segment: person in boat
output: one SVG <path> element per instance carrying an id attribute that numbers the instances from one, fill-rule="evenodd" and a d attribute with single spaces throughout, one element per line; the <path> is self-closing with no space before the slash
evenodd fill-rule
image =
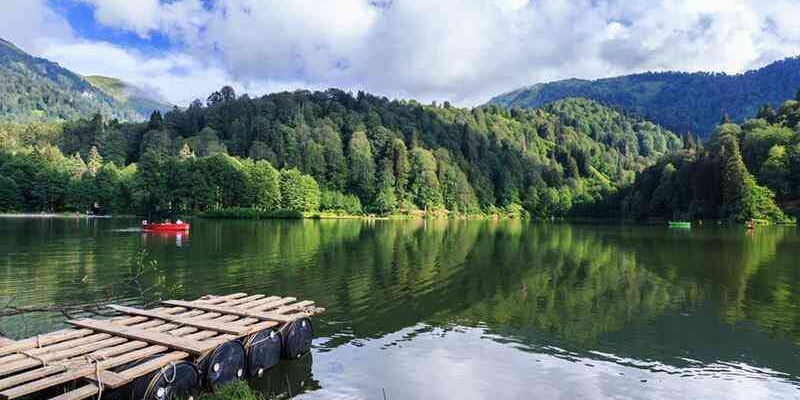
<path id="1" fill-rule="evenodd" d="M 142 220 L 141 225 L 143 225 L 143 226 L 148 224 L 148 220 L 144 219 L 146 220 Z"/>
<path id="2" fill-rule="evenodd" d="M 177 219 L 176 222 L 176 224 L 183 224 L 183 221 L 181 219 Z"/>

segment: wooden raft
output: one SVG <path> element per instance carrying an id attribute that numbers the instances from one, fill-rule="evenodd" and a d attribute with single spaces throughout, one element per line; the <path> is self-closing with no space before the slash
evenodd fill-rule
<path id="1" fill-rule="evenodd" d="M 294 298 L 238 293 L 224 296 L 208 296 L 192 301 L 167 300 L 163 307 L 147 310 L 121 306 L 109 306 L 124 315 L 108 320 L 84 319 L 67 321 L 73 328 L 18 341 L 0 340 L 0 400 L 9 400 L 68 383 L 81 380 L 86 381 L 75 389 L 52 398 L 52 400 L 80 400 L 127 384 L 135 379 L 180 360 L 201 357 L 224 343 L 268 328 L 272 328 L 325 311 L 310 301 L 298 301 Z M 112 372 L 111 369 L 148 358 L 148 360 L 125 370 Z"/>

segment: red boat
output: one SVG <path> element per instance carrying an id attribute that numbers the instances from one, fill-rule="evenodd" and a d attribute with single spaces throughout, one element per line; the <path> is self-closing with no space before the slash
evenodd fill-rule
<path id="1" fill-rule="evenodd" d="M 142 227 L 145 232 L 184 232 L 189 230 L 190 224 L 179 220 L 175 222 L 149 223 L 143 220 Z"/>

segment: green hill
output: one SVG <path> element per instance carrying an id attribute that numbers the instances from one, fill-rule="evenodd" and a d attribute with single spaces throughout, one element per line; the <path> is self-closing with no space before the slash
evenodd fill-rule
<path id="1" fill-rule="evenodd" d="M 670 72 L 646 73 L 594 80 L 572 79 L 536 85 L 515 90 L 491 99 L 488 104 L 525 108 L 536 107 L 568 97 L 581 97 L 593 99 L 662 125 L 680 134 L 690 132 L 706 139 L 724 114 L 728 114 L 734 122 L 740 122 L 755 114 L 762 104 L 771 104 L 776 107 L 784 101 L 793 98 L 800 87 L 800 58 L 789 58 L 743 74 L 731 75 L 716 73 L 692 73 Z"/>
<path id="2" fill-rule="evenodd" d="M 0 39 L 0 121 L 59 120 L 66 120 L 99 113 L 106 117 L 129 121 L 137 121 L 145 119 L 153 110 L 166 108 L 164 104 L 152 100 L 141 91 L 132 92 L 128 86 L 124 85 L 115 92 L 100 85 L 96 86 L 79 75 L 48 60 L 32 56 L 7 41 Z M 119 98 L 117 93 L 126 94 Z M 136 93 L 131 96 L 126 93 Z"/>

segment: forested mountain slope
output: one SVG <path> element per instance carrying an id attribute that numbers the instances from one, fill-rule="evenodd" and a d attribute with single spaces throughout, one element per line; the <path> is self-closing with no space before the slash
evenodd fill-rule
<path id="1" fill-rule="evenodd" d="M 79 75 L 48 60 L 31 56 L 11 43 L 0 38 L 0 121 L 59 120 L 66 120 L 81 117 L 89 117 L 97 112 L 107 117 L 133 121 L 146 119 L 151 111 L 168 107 L 156 100 L 149 104 L 117 98 L 111 92 L 107 92 L 101 87 L 97 87 Z M 138 91 L 132 100 L 147 98 Z"/>
<path id="2" fill-rule="evenodd" d="M 535 107 L 568 97 L 581 97 L 593 99 L 608 105 L 622 108 L 626 111 L 659 124 L 679 134 L 692 133 L 706 139 L 724 114 L 728 114 L 734 122 L 740 122 L 754 115 L 762 104 L 770 104 L 776 107 L 786 100 L 793 98 L 800 85 L 800 58 L 789 58 L 743 74 L 731 75 L 716 73 L 693 73 L 671 72 L 646 73 L 594 80 L 571 79 L 525 87 L 493 98 L 488 103 L 510 107 Z"/>
<path id="3" fill-rule="evenodd" d="M 497 106 L 459 109 L 448 105 L 422 105 L 413 101 L 394 101 L 362 93 L 355 95 L 338 90 L 283 92 L 256 98 L 238 96 L 228 87 L 212 94 L 206 104 L 196 101 L 186 109 L 154 114 L 148 124 L 120 124 L 97 118 L 67 123 L 55 139 L 41 139 L 26 130 L 7 134 L 14 147 L 38 148 L 41 141 L 57 142 L 60 152 L 69 155 L 79 171 L 82 160 L 121 164 L 139 163 L 130 183 L 124 191 L 140 209 L 153 207 L 190 212 L 225 207 L 277 204 L 274 198 L 261 203 L 253 191 L 268 195 L 269 190 L 257 188 L 268 170 L 295 170 L 313 179 L 302 184 L 313 192 L 311 181 L 318 185 L 323 200 L 354 195 L 365 211 L 384 213 L 417 209 L 467 213 L 503 209 L 517 213 L 524 207 L 533 215 L 543 217 L 562 215 L 579 206 L 592 204 L 632 182 L 637 172 L 654 163 L 659 157 L 682 147 L 682 141 L 675 135 L 649 122 L 631 119 L 597 103 L 580 99 L 567 99 L 541 109 L 511 111 Z M 7 163 L 0 172 L 9 178 L 14 168 Z M 242 191 L 230 185 L 241 181 Z M 63 200 L 60 207 L 69 207 L 70 200 Z M 158 205 L 141 199 L 157 199 Z"/>

